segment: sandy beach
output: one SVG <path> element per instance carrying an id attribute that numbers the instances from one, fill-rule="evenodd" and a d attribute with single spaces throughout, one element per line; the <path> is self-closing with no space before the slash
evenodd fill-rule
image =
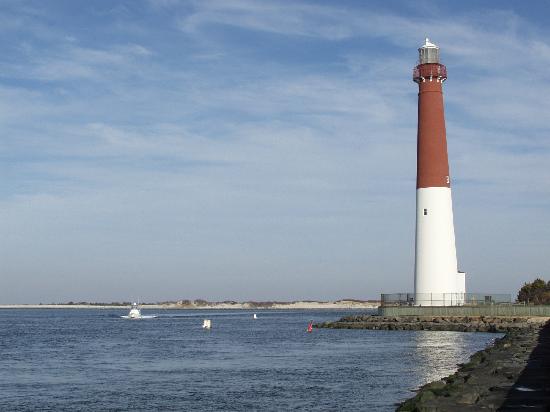
<path id="1" fill-rule="evenodd" d="M 144 309 L 166 310 L 183 309 L 187 310 L 191 309 L 198 310 L 279 310 L 288 309 L 303 310 L 334 309 L 374 309 L 378 307 L 380 302 L 376 301 L 338 300 L 336 301 L 304 301 L 282 302 L 217 302 L 191 301 L 171 303 L 153 304 L 141 304 L 140 306 Z M 111 304 L 82 304 L 8 304 L 0 305 L 0 309 L 116 309 L 127 308 L 129 305 Z"/>

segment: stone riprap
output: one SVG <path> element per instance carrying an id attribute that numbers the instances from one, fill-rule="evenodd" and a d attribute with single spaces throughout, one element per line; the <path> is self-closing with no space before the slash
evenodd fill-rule
<path id="1" fill-rule="evenodd" d="M 422 387 L 414 398 L 407 400 L 398 407 L 396 411 L 478 411 L 482 410 L 521 411 L 550 411 L 550 323 L 545 326 L 511 331 L 504 337 L 496 340 L 494 345 L 474 354 L 467 363 L 461 366 L 456 373 L 439 381 L 430 383 Z"/>
<path id="2" fill-rule="evenodd" d="M 537 328 L 548 318 L 532 317 L 505 317 L 483 316 L 467 316 L 463 317 L 449 316 L 415 316 L 387 317 L 372 315 L 356 315 L 354 316 L 346 316 L 337 321 L 320 323 L 313 326 L 320 328 L 352 329 L 393 330 L 422 330 L 445 331 L 478 332 L 498 332 L 505 333 L 511 331 Z"/>

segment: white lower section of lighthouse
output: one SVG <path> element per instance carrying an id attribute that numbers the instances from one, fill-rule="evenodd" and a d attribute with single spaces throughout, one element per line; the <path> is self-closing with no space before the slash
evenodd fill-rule
<path id="1" fill-rule="evenodd" d="M 415 304 L 423 306 L 436 306 L 459 305 L 463 302 L 465 290 L 465 273 L 458 273 L 452 205 L 451 188 L 445 187 L 417 188 L 416 233 L 415 272 Z"/>

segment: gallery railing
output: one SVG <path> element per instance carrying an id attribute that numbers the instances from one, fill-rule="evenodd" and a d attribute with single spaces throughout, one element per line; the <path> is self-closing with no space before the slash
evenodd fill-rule
<path id="1" fill-rule="evenodd" d="M 470 293 L 395 293 L 393 294 L 381 294 L 381 306 L 481 306 L 501 304 L 512 304 L 511 294 Z"/>

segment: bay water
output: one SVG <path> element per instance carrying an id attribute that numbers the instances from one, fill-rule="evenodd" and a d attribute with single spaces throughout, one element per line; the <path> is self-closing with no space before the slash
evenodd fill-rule
<path id="1" fill-rule="evenodd" d="M 337 411 L 389 411 L 395 409 L 395 404 L 414 395 L 413 390 L 424 384 L 450 374 L 473 353 L 485 347 L 500 335 L 481 333 L 417 331 L 383 331 L 314 329 L 312 334 L 306 332 L 308 321 L 321 322 L 360 312 L 324 310 L 245 311 L 143 310 L 143 314 L 158 314 L 156 319 L 130 320 L 119 318 L 129 310 L 105 309 L 0 309 L 0 410 L 81 411 L 110 410 L 215 411 L 272 410 Z M 212 330 L 202 330 L 203 319 L 212 319 Z"/>

